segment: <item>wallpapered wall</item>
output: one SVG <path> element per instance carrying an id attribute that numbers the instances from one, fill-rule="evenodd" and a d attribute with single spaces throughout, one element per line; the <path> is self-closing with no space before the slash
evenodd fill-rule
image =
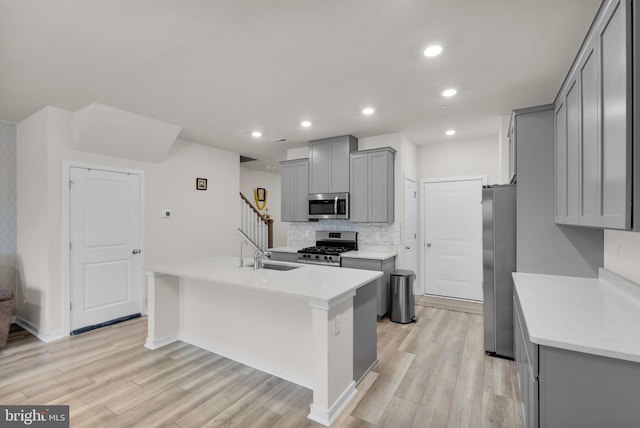
<path id="1" fill-rule="evenodd" d="M 0 121 L 0 287 L 10 289 L 15 292 L 16 274 L 16 180 L 16 124 L 8 122 Z"/>

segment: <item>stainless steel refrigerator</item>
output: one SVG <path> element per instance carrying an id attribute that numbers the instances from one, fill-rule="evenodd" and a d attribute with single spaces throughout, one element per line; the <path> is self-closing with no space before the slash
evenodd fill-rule
<path id="1" fill-rule="evenodd" d="M 516 184 L 506 185 L 484 186 L 482 197 L 483 227 L 483 286 L 484 308 L 484 337 L 485 351 L 491 355 L 496 355 L 510 358 L 514 358 L 513 341 L 513 283 L 512 274 L 516 269 Z"/>

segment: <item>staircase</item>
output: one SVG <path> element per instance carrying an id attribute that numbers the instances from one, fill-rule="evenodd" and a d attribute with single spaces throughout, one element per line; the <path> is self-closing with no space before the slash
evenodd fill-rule
<path id="1" fill-rule="evenodd" d="M 273 220 L 260 213 L 244 195 L 240 192 L 240 205 L 241 220 L 240 229 L 263 250 L 273 247 Z"/>

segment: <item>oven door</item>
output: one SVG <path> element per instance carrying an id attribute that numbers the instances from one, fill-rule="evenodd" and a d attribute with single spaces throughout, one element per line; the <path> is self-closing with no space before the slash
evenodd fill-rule
<path id="1" fill-rule="evenodd" d="M 330 193 L 328 194 L 308 194 L 308 219 L 349 219 L 349 197 L 348 193 Z"/>

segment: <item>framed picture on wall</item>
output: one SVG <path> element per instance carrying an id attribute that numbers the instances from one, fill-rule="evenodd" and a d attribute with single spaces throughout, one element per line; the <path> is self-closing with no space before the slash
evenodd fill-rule
<path id="1" fill-rule="evenodd" d="M 207 179 L 205 178 L 197 178 L 196 181 L 196 189 L 199 190 L 207 190 Z"/>
<path id="2" fill-rule="evenodd" d="M 264 202 L 266 199 L 266 190 L 263 188 L 257 188 L 257 200 L 261 202 Z"/>

